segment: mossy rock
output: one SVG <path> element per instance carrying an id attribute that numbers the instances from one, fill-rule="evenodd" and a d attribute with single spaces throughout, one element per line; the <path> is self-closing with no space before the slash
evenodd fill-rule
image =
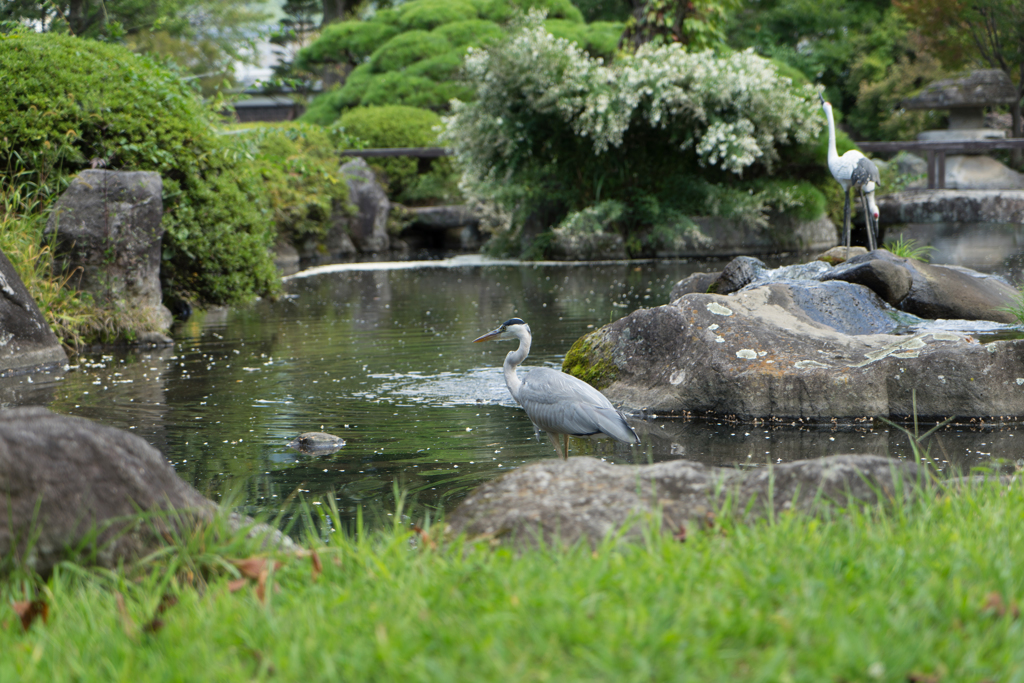
<path id="1" fill-rule="evenodd" d="M 580 337 L 567 353 L 563 362 L 562 371 L 574 376 L 600 390 L 612 384 L 617 378 L 619 370 L 612 359 L 610 344 L 603 328 Z"/>

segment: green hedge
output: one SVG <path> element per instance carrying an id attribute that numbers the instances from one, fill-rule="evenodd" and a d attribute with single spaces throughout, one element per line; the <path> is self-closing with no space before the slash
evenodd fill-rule
<path id="1" fill-rule="evenodd" d="M 72 174 L 95 163 L 104 163 L 108 169 L 157 171 L 163 176 L 165 237 L 162 273 L 165 282 L 197 302 L 230 303 L 273 292 L 279 283 L 268 249 L 273 244 L 274 229 L 258 175 L 251 169 L 236 139 L 215 134 L 216 118 L 182 81 L 155 63 L 120 46 L 55 34 L 20 33 L 0 36 L 0 81 L 5 85 L 0 110 L 0 183 L 12 182 L 12 173 L 22 170 L 50 188 L 51 199 L 57 195 Z"/>
<path id="2" fill-rule="evenodd" d="M 354 68 L 341 88 L 321 94 L 311 105 L 303 117 L 304 121 L 325 125 L 335 121 L 343 110 L 354 106 L 398 104 L 445 110 L 452 98 L 465 99 L 472 97 L 472 91 L 457 82 L 466 48 L 493 45 L 506 33 L 503 25 L 533 7 L 547 9 L 549 31 L 576 42 L 594 55 L 612 59 L 624 24 L 612 22 L 583 23 L 581 12 L 568 0 L 413 0 L 394 9 L 380 10 L 368 21 L 346 21 L 327 27 L 319 39 L 299 53 L 295 64 L 301 69 L 314 70 L 322 63 L 349 64 Z"/>
<path id="3" fill-rule="evenodd" d="M 426 109 L 398 105 L 358 107 L 345 112 L 339 121 L 345 134 L 359 138 L 369 147 L 430 147 L 438 145 L 437 136 L 441 121 L 438 115 Z M 444 158 L 433 161 L 430 173 L 421 175 L 417 173 L 418 160 L 411 158 L 370 159 L 369 163 L 387 189 L 389 196 L 398 201 L 411 204 L 428 203 L 434 200 L 445 200 L 457 194 L 456 184 L 457 180 L 449 160 Z"/>
<path id="4" fill-rule="evenodd" d="M 246 149 L 261 180 L 273 218 L 278 241 L 300 245 L 309 238 L 317 239 L 326 237 L 334 204 L 346 202 L 348 197 L 347 185 L 339 172 L 339 159 L 336 146 L 330 135 L 323 127 L 296 122 L 237 125 L 239 138 L 247 145 Z"/>

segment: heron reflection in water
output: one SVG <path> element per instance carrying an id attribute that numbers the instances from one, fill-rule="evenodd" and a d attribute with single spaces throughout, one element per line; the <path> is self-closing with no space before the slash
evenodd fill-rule
<path id="1" fill-rule="evenodd" d="M 531 369 L 521 381 L 515 370 L 528 356 L 532 340 L 529 324 L 519 318 L 511 318 L 492 331 L 474 340 L 478 342 L 519 339 L 518 349 L 508 352 L 503 365 L 506 383 L 512 396 L 523 408 L 534 425 L 546 433 L 560 456 L 568 459 L 568 436 L 588 436 L 603 434 L 624 443 L 639 444 L 639 438 L 620 413 L 603 394 L 582 380 L 552 368 L 538 367 Z"/>

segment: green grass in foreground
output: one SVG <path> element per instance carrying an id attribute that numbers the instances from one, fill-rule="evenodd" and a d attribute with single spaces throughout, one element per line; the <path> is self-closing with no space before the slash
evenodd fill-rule
<path id="1" fill-rule="evenodd" d="M 958 495 L 908 504 L 891 512 L 843 513 L 830 521 L 789 514 L 772 524 L 734 525 L 692 534 L 683 542 L 654 533 L 638 545 L 608 541 L 593 551 L 585 547 L 522 553 L 459 542 L 436 550 L 402 529 L 355 539 L 338 534 L 318 552 L 324 572 L 314 579 L 310 556 L 288 556 L 266 578 L 265 604 L 252 581 L 234 593 L 221 557 L 244 557 L 245 547 L 210 549 L 195 541 L 184 560 L 172 550 L 139 568 L 106 573 L 63 567 L 41 588 L 49 607 L 49 622 L 35 621 L 25 633 L 9 602 L 24 599 L 24 580 L 0 581 L 0 681 L 54 681 L 556 681 L 595 680 L 624 681 L 1024 681 L 1024 623 L 1010 606 L 1024 594 L 1024 494 L 989 484 Z M 161 627 L 147 629 L 165 593 L 178 599 L 159 615 Z"/>

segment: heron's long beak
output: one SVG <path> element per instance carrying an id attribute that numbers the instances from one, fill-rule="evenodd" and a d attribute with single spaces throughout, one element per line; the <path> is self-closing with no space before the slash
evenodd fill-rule
<path id="1" fill-rule="evenodd" d="M 473 343 L 488 341 L 497 338 L 502 332 L 501 328 L 497 328 L 481 336 L 473 341 Z"/>

